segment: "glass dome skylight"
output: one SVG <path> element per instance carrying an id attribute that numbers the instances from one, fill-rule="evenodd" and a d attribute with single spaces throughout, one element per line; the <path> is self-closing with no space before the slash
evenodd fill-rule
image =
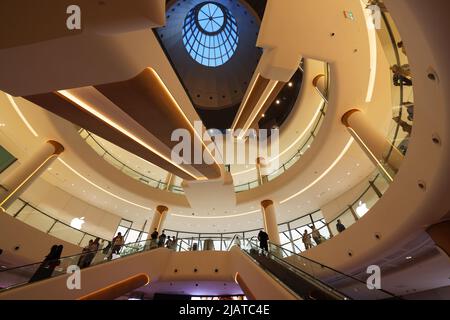
<path id="1" fill-rule="evenodd" d="M 236 20 L 227 8 L 221 4 L 214 2 L 203 2 L 196 6 L 188 12 L 184 22 L 183 31 L 183 42 L 186 49 L 193 59 L 204 66 L 215 67 L 222 65 L 228 61 L 236 51 L 238 43 L 238 30 Z"/>

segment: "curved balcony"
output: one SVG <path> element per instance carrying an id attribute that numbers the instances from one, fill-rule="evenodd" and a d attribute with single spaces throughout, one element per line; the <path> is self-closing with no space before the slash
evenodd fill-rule
<path id="1" fill-rule="evenodd" d="M 306 251 L 305 245 L 302 241 L 305 229 L 311 238 L 312 234 L 309 230 L 313 225 L 321 235 L 322 242 L 311 242 L 315 247 L 337 235 L 336 221 L 340 220 L 347 229 L 368 213 L 370 209 L 382 196 L 388 188 L 388 184 L 381 174 L 375 173 L 369 177 L 367 185 L 363 192 L 340 213 L 330 221 L 326 221 L 320 209 L 314 211 L 292 220 L 278 224 L 282 248 L 297 254 Z M 49 215 L 23 199 L 18 199 L 7 209 L 6 213 L 41 231 L 66 241 L 83 247 L 88 244 L 89 240 L 94 240 L 97 236 L 72 227 L 68 224 Z M 202 250 L 228 250 L 238 234 L 242 240 L 255 238 L 262 228 L 247 230 L 223 233 L 198 233 L 177 230 L 165 229 L 166 236 L 175 236 L 178 240 L 176 251 L 186 251 L 195 249 Z M 130 227 L 126 228 L 119 226 L 117 232 L 124 234 L 125 243 L 132 243 L 146 240 L 148 235 L 147 230 L 138 230 Z"/>
<path id="2" fill-rule="evenodd" d="M 323 102 L 318 108 L 305 131 L 306 132 L 296 144 L 292 155 L 278 168 L 266 176 L 266 181 L 271 181 L 285 172 L 300 159 L 303 154 L 309 149 L 320 129 L 326 113 L 327 107 L 327 99 L 329 84 L 329 67 L 326 63 L 325 71 L 323 75 L 318 75 L 325 81 L 320 89 L 315 82 L 314 87 L 322 98 Z M 80 129 L 79 134 L 91 147 L 100 157 L 124 173 L 136 180 L 155 188 L 169 191 L 180 194 L 185 194 L 180 184 L 168 184 L 166 177 L 151 177 L 131 167 L 122 161 L 100 142 L 95 136 L 85 129 Z M 285 108 L 290 111 L 296 103 L 300 85 L 296 82 L 301 82 L 301 77 L 293 77 L 292 81 L 285 86 L 293 87 L 299 89 L 289 93 L 294 96 L 284 100 L 291 104 Z M 235 186 L 235 192 L 237 193 L 257 188 L 260 184 L 260 179 L 257 179 L 241 184 Z M 227 165 L 229 171 L 231 166 Z M 255 170 L 254 168 L 248 171 Z M 166 172 L 167 176 L 170 173 Z"/>
<path id="3" fill-rule="evenodd" d="M 180 194 L 184 194 L 184 192 L 180 185 L 169 184 L 161 179 L 159 179 L 150 177 L 132 168 L 120 160 L 105 148 L 91 133 L 84 129 L 80 129 L 79 134 L 80 132 L 81 137 L 86 141 L 99 156 L 112 165 L 124 173 L 132 178 L 150 186 L 157 189 L 170 191 L 176 193 Z"/>

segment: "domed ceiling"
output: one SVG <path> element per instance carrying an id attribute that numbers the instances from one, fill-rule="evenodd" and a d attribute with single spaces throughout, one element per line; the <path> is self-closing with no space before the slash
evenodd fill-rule
<path id="1" fill-rule="evenodd" d="M 265 0 L 256 1 L 220 0 L 209 1 L 201 0 L 177 0 L 167 2 L 166 25 L 156 30 L 162 45 L 167 54 L 197 111 L 207 128 L 225 129 L 230 127 L 249 84 L 262 53 L 261 49 L 256 47 L 256 43 L 262 16 L 266 4 Z"/>

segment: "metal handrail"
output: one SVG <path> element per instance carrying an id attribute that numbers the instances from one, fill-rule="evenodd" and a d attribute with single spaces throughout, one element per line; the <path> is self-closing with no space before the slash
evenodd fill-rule
<path id="1" fill-rule="evenodd" d="M 344 300 L 351 300 L 351 298 L 332 287 L 314 276 L 303 270 L 302 270 L 295 266 L 287 262 L 273 254 L 269 251 L 269 257 L 276 261 L 282 265 L 284 264 L 290 267 L 284 266 L 284 267 L 289 269 L 301 277 L 305 280 L 315 285 L 321 287 L 325 291 L 332 294 L 337 298 Z M 252 241 L 248 243 L 253 248 L 259 249 L 258 245 Z M 272 245 L 274 244 L 269 243 Z"/>
<path id="2" fill-rule="evenodd" d="M 314 139 L 318 131 L 318 128 L 321 121 L 325 116 L 328 103 L 329 96 L 330 76 L 330 68 L 329 64 L 326 64 L 326 68 L 325 72 L 326 80 L 325 96 L 319 92 L 319 94 L 323 101 L 323 105 L 320 109 L 317 119 L 308 137 L 302 145 L 294 154 L 277 169 L 273 170 L 270 174 L 267 175 L 268 177 L 279 171 L 281 168 L 284 171 L 289 170 L 285 168 L 285 165 L 291 162 L 294 158 L 298 157 L 297 161 L 303 153 L 302 153 L 305 146 L 311 143 L 310 140 L 312 138 Z M 254 184 L 258 187 L 260 185 L 258 179 L 257 179 L 235 186 L 235 189 L 237 193 L 254 189 L 250 186 Z M 246 186 L 249 188 L 242 190 L 236 190 L 243 187 Z"/>
<path id="3" fill-rule="evenodd" d="M 106 153 L 107 154 L 116 161 L 121 164 L 123 168 L 126 168 L 143 178 L 154 182 L 158 184 L 158 188 L 161 184 L 161 186 L 165 186 L 163 190 L 168 190 L 170 191 L 175 189 L 175 190 L 179 192 L 183 192 L 182 188 L 179 186 L 175 185 L 171 185 L 167 186 L 167 183 L 155 179 L 147 176 L 130 167 L 124 163 L 107 150 L 90 132 L 83 128 L 81 128 L 79 132 L 80 134 L 84 132 L 88 135 L 83 139 L 86 140 L 87 138 L 91 138 L 104 152 L 105 153 L 101 156 L 103 157 Z"/>

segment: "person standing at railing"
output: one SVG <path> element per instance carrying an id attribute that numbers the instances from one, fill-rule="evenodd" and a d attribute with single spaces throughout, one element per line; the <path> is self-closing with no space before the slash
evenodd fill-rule
<path id="1" fill-rule="evenodd" d="M 339 233 L 340 233 L 346 230 L 346 227 L 341 223 L 340 219 L 338 219 L 336 224 L 336 228 Z"/>
<path id="2" fill-rule="evenodd" d="M 168 236 L 166 242 L 165 241 L 165 246 L 166 248 L 170 248 L 171 244 L 172 241 L 170 236 Z"/>
<path id="3" fill-rule="evenodd" d="M 150 249 L 153 249 L 158 247 L 158 234 L 159 234 L 157 230 L 157 228 L 155 228 L 153 232 L 151 234 Z"/>
<path id="4" fill-rule="evenodd" d="M 97 237 L 89 246 L 88 248 L 88 252 L 85 257 L 83 265 L 83 268 L 89 267 L 93 260 L 96 254 L 99 249 L 99 245 L 100 238 Z"/>
<path id="5" fill-rule="evenodd" d="M 320 233 L 313 224 L 311 227 L 312 231 L 311 234 L 313 239 L 317 246 L 318 245 L 322 242 L 322 237 Z"/>
<path id="6" fill-rule="evenodd" d="M 260 230 L 257 237 L 259 241 L 259 243 L 260 249 L 264 252 L 262 253 L 267 252 L 269 251 L 268 246 L 269 237 L 267 233 L 265 231 L 261 230 Z"/>
<path id="7" fill-rule="evenodd" d="M 111 260 L 114 254 L 118 255 L 122 246 L 123 246 L 124 242 L 123 236 L 122 236 L 121 232 L 119 232 L 116 237 L 113 238 L 112 243 L 112 250 L 110 255 L 108 259 Z"/>
<path id="8" fill-rule="evenodd" d="M 312 248 L 311 235 L 309 234 L 307 229 L 305 229 L 303 234 L 302 237 L 302 241 L 304 244 L 306 250 Z"/>
<path id="9" fill-rule="evenodd" d="M 159 237 L 158 243 L 158 247 L 164 247 L 165 242 L 166 240 L 166 236 L 164 230 L 161 235 Z"/>
<path id="10" fill-rule="evenodd" d="M 240 249 L 241 245 L 241 242 L 239 236 L 236 235 L 234 242 L 234 245 L 238 246 Z"/>
<path id="11" fill-rule="evenodd" d="M 29 283 L 38 281 L 46 279 L 51 277 L 53 273 L 55 268 L 60 264 L 60 260 L 63 249 L 63 245 L 53 245 L 49 253 L 31 278 L 30 277 Z"/>
<path id="12" fill-rule="evenodd" d="M 88 243 L 82 250 L 82 252 L 80 256 L 77 264 L 80 268 L 84 268 L 86 261 L 87 255 L 90 250 L 91 247 L 93 243 L 93 242 L 92 238 Z"/>
<path id="13" fill-rule="evenodd" d="M 175 251 L 176 251 L 177 247 L 177 243 L 178 239 L 174 236 L 173 236 L 169 249 L 171 249 Z"/>
<path id="14" fill-rule="evenodd" d="M 400 66 L 396 64 L 397 65 L 394 65 L 390 68 L 393 73 L 393 82 L 394 86 L 402 86 L 400 85 L 408 86 L 412 86 L 411 73 L 410 68 L 408 64 L 405 64 Z"/>

